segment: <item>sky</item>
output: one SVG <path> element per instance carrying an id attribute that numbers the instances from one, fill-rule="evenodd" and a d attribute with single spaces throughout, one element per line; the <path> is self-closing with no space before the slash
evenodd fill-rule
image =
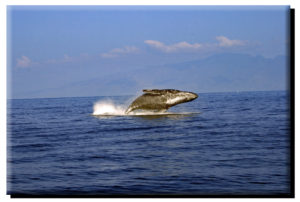
<path id="1" fill-rule="evenodd" d="M 289 6 L 120 6 L 116 7 L 110 6 L 8 6 L 7 34 L 8 42 L 8 98 L 66 97 L 108 95 L 128 95 L 133 94 L 145 88 L 176 88 L 201 92 L 273 90 L 284 90 L 286 86 L 286 60 L 288 56 L 289 41 L 288 22 Z M 231 64 L 235 64 L 234 69 Z"/>

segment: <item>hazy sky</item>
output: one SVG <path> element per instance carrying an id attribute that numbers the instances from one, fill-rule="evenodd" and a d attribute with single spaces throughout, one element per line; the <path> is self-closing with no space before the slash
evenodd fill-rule
<path id="1" fill-rule="evenodd" d="M 218 54 L 229 53 L 239 53 L 268 58 L 274 58 L 279 55 L 286 56 L 289 41 L 288 24 L 289 7 L 285 6 L 249 7 L 211 7 L 205 6 L 191 7 L 187 6 L 161 7 L 127 7 L 71 6 L 60 7 L 46 6 L 34 7 L 10 6 L 8 10 L 8 83 L 11 98 L 76 96 L 97 95 L 88 89 L 83 93 L 73 89 L 72 84 L 106 78 L 107 82 L 100 85 L 109 85 L 109 78 L 117 78 L 131 74 L 153 66 L 160 66 L 164 64 L 171 64 L 200 59 Z M 99 95 L 113 95 L 119 92 L 102 86 L 99 90 Z M 125 87 L 135 84 L 120 82 L 120 88 L 126 94 L 130 94 L 133 90 Z M 165 87 L 148 81 L 152 84 L 145 83 L 145 87 Z M 142 81 L 138 81 L 139 87 L 144 88 Z M 170 81 L 171 77 L 165 79 Z M 210 91 L 209 87 L 206 91 Z"/>

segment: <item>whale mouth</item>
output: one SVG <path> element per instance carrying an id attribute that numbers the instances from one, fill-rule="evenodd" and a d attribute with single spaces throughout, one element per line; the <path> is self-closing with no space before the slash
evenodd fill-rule
<path id="1" fill-rule="evenodd" d="M 183 93 L 182 96 L 183 98 L 184 96 L 184 102 L 189 102 L 194 100 L 198 98 L 198 95 L 194 93 L 190 92 L 181 92 Z M 180 97 L 177 99 L 180 100 Z"/>
<path id="2" fill-rule="evenodd" d="M 198 96 L 196 93 L 188 92 L 190 99 L 193 100 L 199 97 Z"/>

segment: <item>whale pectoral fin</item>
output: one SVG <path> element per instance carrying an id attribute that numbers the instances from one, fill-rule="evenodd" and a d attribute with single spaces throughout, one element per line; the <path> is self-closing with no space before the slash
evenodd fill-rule
<path id="1" fill-rule="evenodd" d="M 125 114 L 127 114 L 131 112 L 132 110 L 131 106 L 130 108 L 129 106 L 125 112 Z"/>
<path id="2" fill-rule="evenodd" d="M 138 109 L 138 107 L 130 105 L 125 112 L 125 114 L 129 114 L 129 113 L 134 111 Z"/>
<path id="3" fill-rule="evenodd" d="M 155 89 L 143 89 L 143 92 L 148 94 L 159 95 L 161 94 L 161 90 Z"/>

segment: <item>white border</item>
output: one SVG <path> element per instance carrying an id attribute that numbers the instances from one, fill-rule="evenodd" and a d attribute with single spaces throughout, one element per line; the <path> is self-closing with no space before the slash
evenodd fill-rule
<path id="1" fill-rule="evenodd" d="M 33 0 L 1 0 L 7 5 L 292 5 L 296 3 L 296 1 L 288 0 L 271 0 L 273 1 L 267 0 L 124 0 L 126 1 L 118 0 L 97 0 L 99 1 L 91 0 L 71 0 L 73 1 L 65 0 L 45 0 L 41 1 Z"/>
<path id="2" fill-rule="evenodd" d="M 297 9 L 297 4 L 300 0 L 225 0 L 141 0 L 111 0 L 109 1 L 95 0 L 44 0 L 40 1 L 34 0 L 0 0 L 0 30 L 1 28 L 0 37 L 0 72 L 1 77 L 0 82 L 1 91 L 0 108 L 1 113 L 0 142 L 1 143 L 0 150 L 0 163 L 1 167 L 0 176 L 1 181 L 0 184 L 0 200 L 9 200 L 9 196 L 6 195 L 6 74 L 6 21 L 6 6 L 11 5 L 290 5 L 291 7 L 296 9 L 295 20 L 296 23 L 295 28 L 295 36 L 296 38 L 299 28 L 299 12 Z M 299 166 L 299 148 L 296 147 L 299 145 L 299 139 L 296 134 L 299 132 L 300 120 L 297 118 L 300 113 L 300 109 L 297 105 L 297 101 L 300 101 L 300 96 L 297 92 L 300 86 L 300 83 L 296 78 L 295 83 L 296 92 L 295 97 L 295 110 L 296 114 L 295 123 L 296 128 L 295 137 L 295 172 Z M 295 77 L 299 79 L 299 71 L 297 71 L 298 62 L 297 61 L 299 43 L 296 39 L 295 50 Z M 300 181 L 296 171 L 296 179 L 295 183 L 296 193 L 296 199 L 299 192 L 298 182 Z M 102 201 L 119 200 L 121 199 L 89 199 L 92 200 L 100 200 Z M 200 199 L 205 201 L 212 200 L 225 200 L 223 199 Z M 139 199 L 122 199 L 127 201 L 136 200 L 141 200 Z M 157 201 L 168 200 L 166 199 L 154 199 Z M 186 199 L 170 199 L 173 200 L 188 200 Z M 250 200 L 248 199 L 232 199 L 235 200 Z M 198 199 L 188 199 L 191 200 L 200 200 Z M 57 200 L 55 199 L 46 199 L 49 200 Z M 85 199 L 76 199 L 79 200 L 87 200 Z M 153 200 L 151 199 L 142 199 L 145 200 Z M 261 201 L 265 199 L 257 199 Z M 286 200 L 284 199 L 276 199 L 279 200 Z M 226 200 L 232 200 L 231 198 Z"/>

